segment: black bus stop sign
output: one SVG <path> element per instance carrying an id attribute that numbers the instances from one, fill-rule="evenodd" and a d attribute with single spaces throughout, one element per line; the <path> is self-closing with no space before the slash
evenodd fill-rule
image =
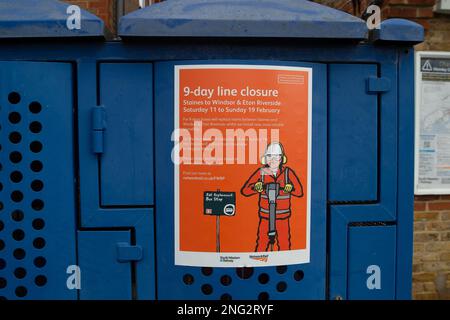
<path id="1" fill-rule="evenodd" d="M 204 192 L 204 215 L 221 216 L 234 216 L 236 211 L 236 196 L 235 192 L 208 191 Z"/>

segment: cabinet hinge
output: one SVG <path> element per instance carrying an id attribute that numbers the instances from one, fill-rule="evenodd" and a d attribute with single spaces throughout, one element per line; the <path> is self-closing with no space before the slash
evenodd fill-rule
<path id="1" fill-rule="evenodd" d="M 102 106 L 97 106 L 92 109 L 92 144 L 93 152 L 97 154 L 103 153 L 104 149 L 104 134 L 106 127 L 106 117 L 105 108 Z"/>

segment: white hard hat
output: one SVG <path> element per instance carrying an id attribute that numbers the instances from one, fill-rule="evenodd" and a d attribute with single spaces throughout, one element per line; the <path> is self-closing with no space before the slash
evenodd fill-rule
<path id="1" fill-rule="evenodd" d="M 270 155 L 284 155 L 284 152 L 283 147 L 280 142 L 275 142 L 268 145 L 265 152 L 265 156 Z"/>

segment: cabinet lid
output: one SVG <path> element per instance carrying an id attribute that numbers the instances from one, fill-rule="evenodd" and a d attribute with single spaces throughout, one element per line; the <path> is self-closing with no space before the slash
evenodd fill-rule
<path id="1" fill-rule="evenodd" d="M 0 38 L 8 39 L 21 38 L 63 38 L 86 37 L 104 37 L 104 22 L 96 16 L 88 12 L 70 4 L 52 0 L 0 0 Z M 79 13 L 79 29 L 73 15 Z"/>
<path id="2" fill-rule="evenodd" d="M 330 39 L 366 39 L 368 31 L 365 21 L 344 12 L 306 0 L 168 0 L 133 12 L 120 18 L 119 35 L 123 37 L 191 37 L 282 38 Z"/>

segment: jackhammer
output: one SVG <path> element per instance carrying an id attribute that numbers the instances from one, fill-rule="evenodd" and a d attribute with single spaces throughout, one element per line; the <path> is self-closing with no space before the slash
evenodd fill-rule
<path id="1" fill-rule="evenodd" d="M 276 238 L 277 234 L 276 225 L 276 216 L 277 200 L 279 193 L 280 187 L 280 183 L 270 183 L 265 185 L 265 191 L 269 201 L 269 229 L 268 234 L 270 251 L 273 251 Z"/>

